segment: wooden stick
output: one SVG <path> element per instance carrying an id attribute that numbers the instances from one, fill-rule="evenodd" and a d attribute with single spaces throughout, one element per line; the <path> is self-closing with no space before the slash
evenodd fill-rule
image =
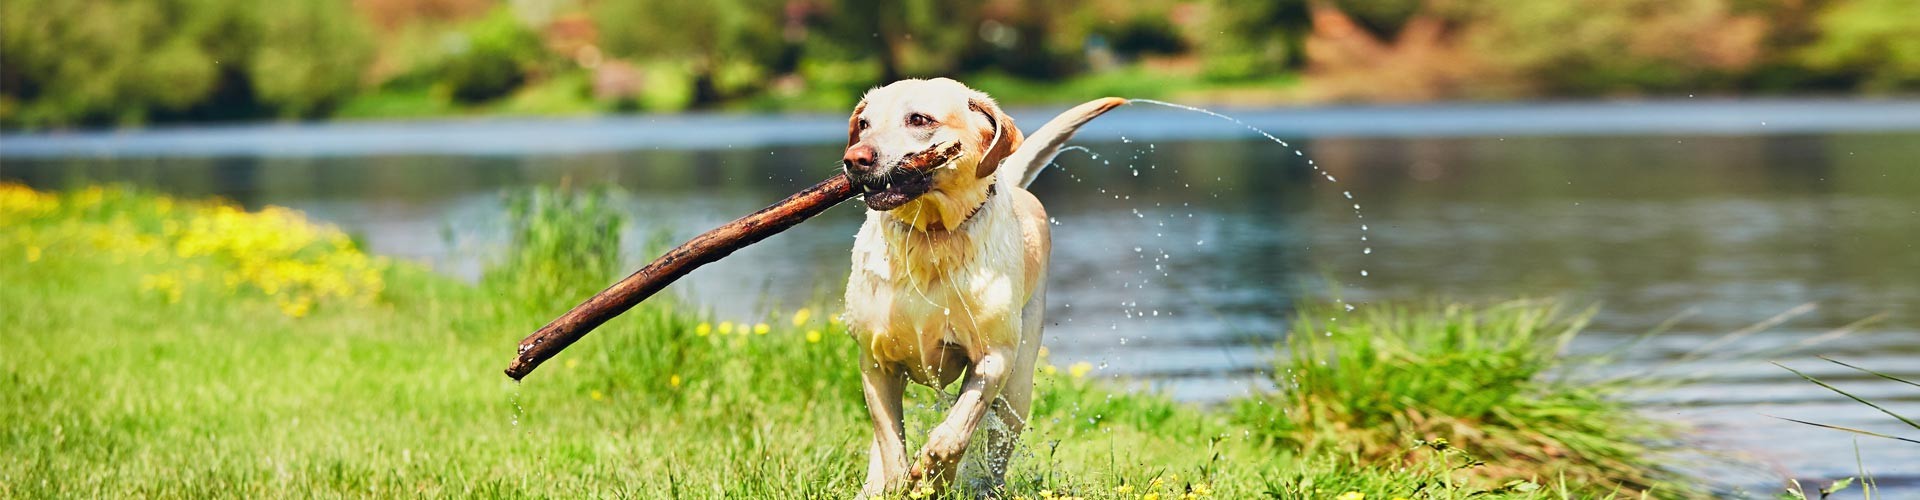
<path id="1" fill-rule="evenodd" d="M 666 253 L 638 271 L 603 290 L 522 340 L 517 355 L 504 372 L 510 377 L 519 381 L 542 363 L 610 319 L 625 312 L 698 267 L 720 259 L 741 248 L 751 245 L 800 223 L 854 196 L 856 192 L 843 172 L 772 205 L 697 236 Z"/>
<path id="2" fill-rule="evenodd" d="M 856 195 L 855 190 L 843 172 L 761 210 L 704 233 L 671 250 L 638 271 L 593 296 L 522 340 L 517 355 L 504 373 L 519 381 L 542 363 L 610 319 L 625 312 L 693 270 L 790 228 Z M 1081 105 L 1061 114 L 1039 129 L 1004 165 L 1013 165 L 1027 176 L 1020 185 L 1030 182 L 1044 164 L 1051 161 L 1060 147 L 1082 124 L 1128 101 L 1118 98 L 1102 98 Z M 960 152 L 956 142 L 945 149 L 930 148 L 909 156 L 901 168 L 922 171 L 944 165 Z"/>

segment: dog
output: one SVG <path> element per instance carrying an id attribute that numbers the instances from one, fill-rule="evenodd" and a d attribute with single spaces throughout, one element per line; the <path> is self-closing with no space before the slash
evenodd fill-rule
<path id="1" fill-rule="evenodd" d="M 951 79 L 904 80 L 868 91 L 852 112 L 842 167 L 869 209 L 853 246 L 844 317 L 858 346 L 864 396 L 874 430 L 863 497 L 924 488 L 945 489 L 961 471 L 976 494 L 992 494 L 1003 486 L 1007 464 L 1028 416 L 1040 347 L 1050 246 L 1049 219 L 1041 202 L 1025 189 L 1081 124 L 1127 101 L 1116 98 L 1099 99 L 1068 111 L 1038 130 L 1030 142 L 990 97 Z M 946 417 L 931 432 L 911 461 L 903 441 L 902 398 L 908 381 L 942 389 L 965 377 Z M 957 471 L 968 445 L 989 414 L 1004 425 L 987 426 L 984 470 Z"/>

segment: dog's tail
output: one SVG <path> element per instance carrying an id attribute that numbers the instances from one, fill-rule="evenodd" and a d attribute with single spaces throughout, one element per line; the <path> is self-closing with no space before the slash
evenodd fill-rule
<path id="1" fill-rule="evenodd" d="M 1108 97 L 1087 102 L 1060 114 L 1026 137 L 1021 146 L 1004 160 L 999 170 L 1003 172 L 1020 172 L 1019 186 L 1023 188 L 1031 184 L 1057 155 L 1062 147 L 1082 125 L 1110 110 L 1128 103 L 1127 99 Z"/>

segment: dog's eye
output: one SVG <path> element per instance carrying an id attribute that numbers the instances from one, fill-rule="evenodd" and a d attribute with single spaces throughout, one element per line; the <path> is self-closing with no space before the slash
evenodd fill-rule
<path id="1" fill-rule="evenodd" d="M 857 126 L 859 130 L 864 130 L 868 128 L 870 124 L 867 119 L 861 119 L 857 121 Z"/>
<path id="2" fill-rule="evenodd" d="M 930 116 L 920 113 L 913 113 L 907 117 L 906 123 L 910 126 L 917 127 L 923 127 L 930 126 L 936 123 Z"/>

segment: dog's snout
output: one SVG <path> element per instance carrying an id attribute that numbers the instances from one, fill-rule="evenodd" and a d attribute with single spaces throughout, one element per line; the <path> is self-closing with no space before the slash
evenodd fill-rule
<path id="1" fill-rule="evenodd" d="M 844 167 L 851 173 L 865 174 L 871 173 L 875 165 L 875 152 L 873 148 L 864 144 L 857 144 L 846 149 L 843 159 Z"/>

